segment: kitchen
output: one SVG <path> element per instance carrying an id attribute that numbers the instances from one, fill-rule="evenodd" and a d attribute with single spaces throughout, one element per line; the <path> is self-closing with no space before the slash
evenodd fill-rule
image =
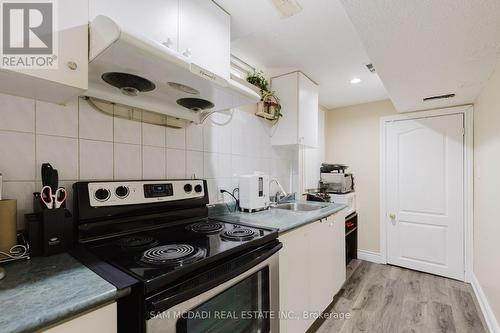
<path id="1" fill-rule="evenodd" d="M 499 332 L 500 305 L 497 234 L 500 228 L 493 217 L 498 190 L 498 89 L 500 85 L 500 4 L 496 0 L 421 2 L 386 0 L 260 0 L 247 4 L 230 0 L 90 0 L 25 2 L 2 0 L 2 56 L 0 81 L 0 332 L 354 332 Z"/>

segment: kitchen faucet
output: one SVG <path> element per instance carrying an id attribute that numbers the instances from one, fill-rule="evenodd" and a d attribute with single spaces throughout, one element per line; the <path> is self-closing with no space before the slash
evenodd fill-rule
<path id="1" fill-rule="evenodd" d="M 273 202 L 271 199 L 271 203 L 275 205 L 281 203 L 279 202 L 288 201 L 294 201 L 295 199 L 295 193 L 292 193 L 288 194 L 277 179 L 278 178 L 272 178 L 269 183 L 269 187 L 274 181 L 276 183 L 279 188 L 279 191 L 277 191 L 274 197 L 275 199 Z"/>

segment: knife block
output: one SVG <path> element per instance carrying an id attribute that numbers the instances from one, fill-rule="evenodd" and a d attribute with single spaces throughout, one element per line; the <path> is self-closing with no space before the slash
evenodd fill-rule
<path id="1" fill-rule="evenodd" d="M 65 252 L 73 247 L 73 219 L 71 214 L 67 209 L 61 208 L 56 209 L 45 209 L 39 213 L 29 214 L 25 214 L 25 223 L 27 231 L 27 235 L 31 256 L 47 256 Z"/>

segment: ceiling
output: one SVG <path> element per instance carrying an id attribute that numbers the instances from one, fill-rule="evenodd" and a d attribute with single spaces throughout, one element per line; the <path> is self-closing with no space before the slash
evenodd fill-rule
<path id="1" fill-rule="evenodd" d="M 370 61 L 358 36 L 339 0 L 297 0 L 304 9 L 296 15 L 282 20 L 279 13 L 273 5 L 272 0 L 254 0 L 250 1 L 232 0 L 217 0 L 215 1 L 231 15 L 232 53 L 256 67 L 261 68 L 274 75 L 282 74 L 294 70 L 301 70 L 320 85 L 320 104 L 328 109 L 338 107 L 385 99 L 388 95 L 377 74 L 370 73 L 365 66 Z M 349 82 L 354 77 L 360 78 L 361 82 L 354 85 Z"/>
<path id="2" fill-rule="evenodd" d="M 401 112 L 472 103 L 478 95 L 484 83 L 491 75 L 500 56 L 500 0 L 369 0 L 341 0 L 383 82 L 395 107 Z M 423 97 L 447 94 L 456 93 L 454 98 L 423 103 Z"/>

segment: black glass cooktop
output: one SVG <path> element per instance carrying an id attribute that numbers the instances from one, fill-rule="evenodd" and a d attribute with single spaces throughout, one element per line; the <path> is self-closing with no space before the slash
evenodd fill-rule
<path id="1" fill-rule="evenodd" d="M 204 268 L 221 259 L 226 258 L 246 249 L 261 245 L 277 237 L 277 231 L 274 230 L 224 222 L 212 219 L 204 219 L 194 223 L 163 228 L 110 239 L 90 247 L 89 250 L 102 260 L 107 262 L 134 276 L 146 284 L 146 289 L 155 289 L 182 277 L 200 268 Z"/>

